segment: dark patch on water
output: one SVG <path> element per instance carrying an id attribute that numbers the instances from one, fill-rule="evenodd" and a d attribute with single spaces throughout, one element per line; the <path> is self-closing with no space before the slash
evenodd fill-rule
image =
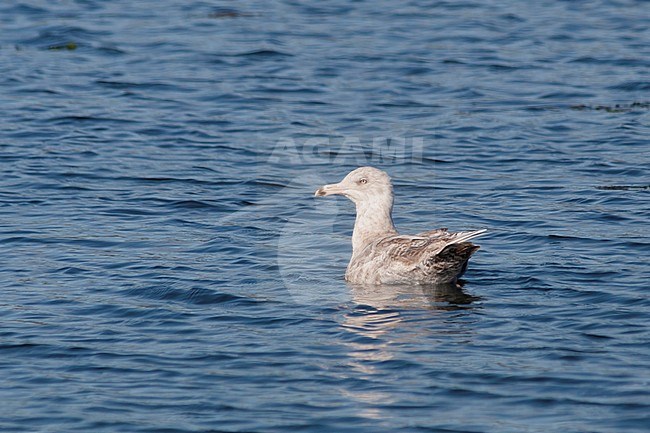
<path id="1" fill-rule="evenodd" d="M 570 108 L 574 110 L 587 110 L 604 111 L 612 113 L 622 113 L 631 111 L 636 110 L 645 110 L 650 109 L 650 102 L 633 102 L 628 104 L 599 105 L 586 105 L 582 104 L 576 105 L 572 105 Z"/>
<path id="2" fill-rule="evenodd" d="M 249 13 L 243 12 L 233 9 L 227 9 L 217 9 L 213 11 L 208 14 L 208 18 L 219 19 L 223 19 L 244 18 L 251 17 L 254 15 Z"/>
<path id="3" fill-rule="evenodd" d="M 614 190 L 625 191 L 646 190 L 650 190 L 650 185 L 608 185 L 606 186 L 598 186 L 595 188 L 602 190 Z"/>

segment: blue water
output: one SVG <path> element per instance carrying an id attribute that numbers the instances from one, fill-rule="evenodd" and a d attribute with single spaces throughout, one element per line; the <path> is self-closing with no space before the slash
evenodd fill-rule
<path id="1" fill-rule="evenodd" d="M 650 425 L 650 20 L 647 1 L 483 1 L 267 2 L 22 0 L 0 4 L 0 430 L 4 432 L 647 432 Z M 395 222 L 406 234 L 441 226 L 456 230 L 489 228 L 459 290 L 348 287 L 343 280 L 355 210 L 344 198 L 313 199 L 315 188 L 336 181 L 361 164 L 386 169 L 395 180 Z"/>

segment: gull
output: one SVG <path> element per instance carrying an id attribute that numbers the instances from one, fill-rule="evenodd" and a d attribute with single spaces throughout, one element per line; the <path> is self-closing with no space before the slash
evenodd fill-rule
<path id="1" fill-rule="evenodd" d="M 449 232 L 445 227 L 423 232 L 416 235 L 399 235 L 392 221 L 393 191 L 390 177 L 384 172 L 372 167 L 360 167 L 349 173 L 340 183 L 321 186 L 315 193 L 316 197 L 339 194 L 349 198 L 356 206 L 356 218 L 352 238 L 352 256 L 346 271 L 345 280 L 353 284 L 455 284 L 460 276 L 465 272 L 469 258 L 480 247 L 468 241 L 483 234 L 487 230 Z"/>

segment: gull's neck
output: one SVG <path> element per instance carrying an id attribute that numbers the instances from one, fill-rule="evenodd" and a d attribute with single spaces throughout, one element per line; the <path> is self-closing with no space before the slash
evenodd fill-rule
<path id="1" fill-rule="evenodd" d="M 366 200 L 356 203 L 356 219 L 352 237 L 353 257 L 361 252 L 372 242 L 378 238 L 387 236 L 397 234 L 391 216 L 393 204 L 392 192 L 384 196 L 375 198 L 374 200 Z"/>

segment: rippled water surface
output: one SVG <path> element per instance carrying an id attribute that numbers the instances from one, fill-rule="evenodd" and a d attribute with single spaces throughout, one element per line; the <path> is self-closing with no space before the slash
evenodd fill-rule
<path id="1" fill-rule="evenodd" d="M 24 0 L 0 4 L 0 402 L 0 432 L 646 432 L 650 423 L 650 67 L 650 18 L 647 1 L 270 2 Z M 319 184 L 335 182 L 359 164 L 385 168 L 395 180 L 395 222 L 406 233 L 437 227 L 490 230 L 468 268 L 464 289 L 356 288 L 343 282 L 355 209 L 344 198 L 313 199 Z"/>

